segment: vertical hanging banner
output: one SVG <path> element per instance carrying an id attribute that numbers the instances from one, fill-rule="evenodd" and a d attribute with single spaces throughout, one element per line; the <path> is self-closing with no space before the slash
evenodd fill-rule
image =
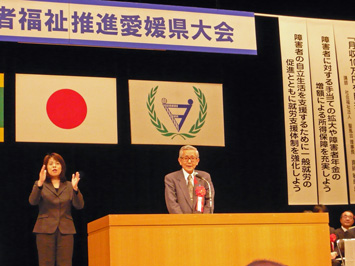
<path id="1" fill-rule="evenodd" d="M 131 140 L 132 144 L 150 144 L 183 145 L 187 144 L 211 146 L 225 146 L 224 132 L 222 84 L 190 83 L 176 82 L 134 80 L 129 80 L 129 93 L 130 107 L 131 129 Z"/>
<path id="2" fill-rule="evenodd" d="M 319 204 L 348 204 L 348 199 L 346 173 L 346 166 L 344 150 L 342 119 L 338 78 L 336 55 L 333 27 L 332 23 L 322 20 L 312 20 L 308 19 L 307 24 L 309 46 L 311 77 L 315 132 L 318 181 Z"/>
<path id="3" fill-rule="evenodd" d="M 295 18 L 280 17 L 279 22 L 282 68 L 284 96 L 285 129 L 286 141 L 287 168 L 288 188 L 288 199 L 289 205 L 311 205 L 318 204 L 316 169 L 316 164 L 313 121 L 312 102 L 307 35 L 307 25 L 305 19 Z"/>
<path id="4" fill-rule="evenodd" d="M 4 74 L 2 73 L 0 73 L 0 142 L 4 142 Z"/>
<path id="5" fill-rule="evenodd" d="M 16 74 L 16 95 L 15 100 L 16 116 L 16 142 L 43 142 L 66 143 L 84 143 L 107 144 L 117 144 L 117 118 L 116 95 L 116 78 L 86 77 L 46 75 Z"/>
<path id="6" fill-rule="evenodd" d="M 345 135 L 346 151 L 348 176 L 349 192 L 350 204 L 355 204 L 355 139 L 354 135 L 355 131 L 355 125 L 354 121 L 355 115 L 355 22 L 334 22 L 334 29 L 337 54 L 340 86 L 342 101 L 343 118 Z"/>

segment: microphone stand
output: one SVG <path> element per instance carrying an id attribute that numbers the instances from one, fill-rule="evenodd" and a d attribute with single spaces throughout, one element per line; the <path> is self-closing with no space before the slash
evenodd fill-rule
<path id="1" fill-rule="evenodd" d="M 207 183 L 209 190 L 209 196 L 208 205 L 210 208 L 212 214 L 212 192 L 210 182 L 209 182 L 204 178 L 197 173 L 196 174 L 195 176 L 198 178 L 199 178 Z"/>
<path id="2" fill-rule="evenodd" d="M 339 239 L 335 242 L 337 243 L 337 248 L 342 262 L 341 264 L 342 266 L 345 265 L 345 264 L 342 252 L 341 253 L 340 245 L 344 246 L 344 241 L 343 239 Z"/>

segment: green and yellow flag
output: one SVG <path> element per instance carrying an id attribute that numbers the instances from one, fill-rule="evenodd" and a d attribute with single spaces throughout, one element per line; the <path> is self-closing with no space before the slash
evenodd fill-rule
<path id="1" fill-rule="evenodd" d="M 0 74 L 0 142 L 4 142 L 4 74 Z"/>

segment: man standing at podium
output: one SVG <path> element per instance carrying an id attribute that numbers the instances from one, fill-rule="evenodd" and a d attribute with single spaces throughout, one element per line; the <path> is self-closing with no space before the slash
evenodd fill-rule
<path id="1" fill-rule="evenodd" d="M 182 168 L 182 169 L 169 174 L 165 176 L 165 200 L 168 211 L 172 214 L 197 213 L 213 213 L 214 205 L 214 190 L 210 175 L 210 174 L 204 171 L 196 170 L 195 168 L 198 164 L 200 160 L 197 148 L 187 145 L 180 148 L 178 161 Z"/>

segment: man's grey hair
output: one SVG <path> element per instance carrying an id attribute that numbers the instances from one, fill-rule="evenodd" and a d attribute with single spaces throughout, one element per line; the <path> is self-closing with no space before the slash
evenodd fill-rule
<path id="1" fill-rule="evenodd" d="M 196 147 L 189 145 L 184 145 L 186 146 L 182 146 L 180 149 L 179 153 L 179 157 L 182 157 L 183 151 L 186 150 L 195 150 L 196 152 L 197 158 L 199 158 L 199 153 Z"/>

